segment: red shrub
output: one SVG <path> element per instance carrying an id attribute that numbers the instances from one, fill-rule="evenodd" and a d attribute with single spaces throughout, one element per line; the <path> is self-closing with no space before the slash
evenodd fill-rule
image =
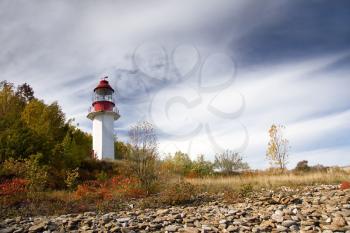
<path id="1" fill-rule="evenodd" d="M 343 181 L 340 186 L 340 188 L 341 190 L 350 189 L 350 182 L 346 181 Z"/>
<path id="2" fill-rule="evenodd" d="M 137 198 L 141 197 L 145 195 L 145 191 L 140 188 L 140 181 L 135 178 L 129 178 L 121 176 L 116 176 L 104 182 L 98 181 L 94 181 L 86 182 L 78 186 L 75 193 L 78 198 L 91 199 L 108 200 L 112 199 L 114 195 L 118 197 Z"/>
<path id="3" fill-rule="evenodd" d="M 108 188 L 104 182 L 94 181 L 90 181 L 86 182 L 84 184 L 78 185 L 77 189 L 75 193 L 77 197 L 87 199 L 103 199 L 101 200 L 109 199 L 111 198 L 111 194 Z"/>
<path id="4" fill-rule="evenodd" d="M 13 195 L 21 193 L 22 194 L 26 192 L 27 192 L 27 184 L 29 183 L 26 179 L 14 178 L 14 179 L 6 181 L 0 184 L 0 196 L 3 195 Z"/>
<path id="5" fill-rule="evenodd" d="M 121 195 L 125 197 L 134 198 L 138 198 L 144 196 L 145 196 L 145 192 L 141 187 L 140 189 L 141 184 L 139 180 L 139 179 L 133 177 L 129 178 L 122 176 L 115 176 L 109 180 L 109 184 L 114 193 Z"/>

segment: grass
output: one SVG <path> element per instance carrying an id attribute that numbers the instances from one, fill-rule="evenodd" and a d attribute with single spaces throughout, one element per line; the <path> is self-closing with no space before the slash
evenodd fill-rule
<path id="1" fill-rule="evenodd" d="M 333 169 L 323 172 L 313 172 L 298 174 L 293 173 L 279 174 L 256 173 L 226 177 L 197 178 L 187 179 L 187 181 L 194 185 L 199 186 L 204 188 L 204 191 L 214 192 L 218 192 L 228 190 L 239 190 L 243 185 L 250 184 L 255 189 L 265 188 L 274 189 L 282 186 L 295 187 L 312 185 L 325 184 L 339 184 L 345 180 L 350 180 L 350 172 L 340 169 Z"/>

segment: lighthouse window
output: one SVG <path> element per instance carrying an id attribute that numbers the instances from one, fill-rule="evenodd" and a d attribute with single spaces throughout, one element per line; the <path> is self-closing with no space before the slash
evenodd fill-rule
<path id="1" fill-rule="evenodd" d="M 114 102 L 113 99 L 113 91 L 112 91 L 109 89 L 102 88 L 100 89 L 95 90 L 94 97 L 93 96 L 93 101 L 109 101 Z"/>
<path id="2" fill-rule="evenodd" d="M 113 102 L 113 97 L 110 93 L 110 95 L 103 95 L 95 94 L 94 99 L 94 101 L 109 101 Z"/>

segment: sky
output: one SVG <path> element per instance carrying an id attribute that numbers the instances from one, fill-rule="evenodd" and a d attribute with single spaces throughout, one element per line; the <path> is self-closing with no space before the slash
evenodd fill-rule
<path id="1" fill-rule="evenodd" d="M 228 149 L 240 152 L 252 168 L 261 169 L 267 168 L 269 164 L 265 157 L 268 140 L 268 129 L 273 124 L 285 125 L 284 135 L 289 141 L 289 168 L 293 168 L 299 160 L 308 160 L 310 165 L 350 165 L 350 37 L 350 2 L 345 0 L 334 1 L 270 0 L 202 1 L 196 0 L 182 1 L 20 1 L 2 0 L 0 4 L 0 79 L 19 84 L 27 82 L 34 88 L 35 95 L 47 103 L 58 101 L 67 119 L 74 118 L 78 127 L 87 132 L 92 132 L 92 122 L 85 117 L 91 103 L 92 91 L 102 77 L 106 76 L 116 92 L 116 103 L 122 117 L 114 123 L 114 131 L 119 140 L 128 142 L 128 128 L 145 119 L 155 125 L 159 141 L 159 151 L 162 156 L 180 150 L 187 153 L 194 159 L 201 153 L 207 160 L 213 160 L 216 153 Z"/>

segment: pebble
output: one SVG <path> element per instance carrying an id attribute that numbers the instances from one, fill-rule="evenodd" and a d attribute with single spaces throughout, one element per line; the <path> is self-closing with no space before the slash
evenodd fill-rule
<path id="1" fill-rule="evenodd" d="M 321 232 L 325 233 L 340 232 L 350 233 L 350 190 L 338 190 L 337 186 L 322 185 L 320 186 L 301 187 L 297 191 L 287 188 L 275 191 L 267 191 L 255 192 L 247 198 L 231 203 L 224 200 L 223 195 L 215 195 L 215 201 L 209 201 L 191 206 L 175 206 L 153 210 L 154 209 L 141 209 L 135 204 L 134 208 L 117 212 L 100 214 L 95 212 L 87 212 L 79 214 L 71 214 L 56 216 L 5 218 L 0 223 L 0 233 L 39 232 L 118 232 L 126 233 L 141 232 L 179 232 L 188 233 L 211 232 Z"/>

